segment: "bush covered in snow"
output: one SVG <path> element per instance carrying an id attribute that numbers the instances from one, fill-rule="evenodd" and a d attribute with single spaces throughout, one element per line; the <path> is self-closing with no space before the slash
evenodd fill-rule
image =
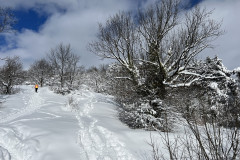
<path id="1" fill-rule="evenodd" d="M 172 115 L 177 115 L 173 112 L 182 114 L 183 118 L 190 119 L 193 114 L 198 124 L 202 124 L 204 120 L 211 120 L 214 116 L 222 117 L 218 124 L 225 126 L 239 126 L 239 122 L 235 120 L 240 110 L 239 101 L 240 94 L 239 93 L 238 82 L 233 76 L 234 72 L 227 70 L 218 57 L 211 58 L 207 57 L 204 61 L 196 61 L 193 65 L 189 67 L 189 73 L 185 72 L 179 76 L 179 78 L 173 83 L 184 84 L 185 79 L 194 79 L 191 84 L 166 86 L 166 93 L 163 99 L 158 94 L 158 88 L 154 89 L 154 85 L 148 86 L 148 83 L 144 83 L 140 86 L 136 86 L 127 78 L 129 75 L 127 71 L 117 64 L 112 65 L 107 71 L 108 80 L 111 88 L 108 92 L 116 97 L 117 102 L 119 102 L 121 107 L 120 118 L 123 122 L 134 128 L 157 128 L 161 130 L 168 130 L 171 128 L 170 121 L 168 126 L 163 129 L 164 123 L 163 125 L 164 119 L 168 118 L 173 120 L 175 119 L 169 117 L 170 114 L 165 114 L 166 112 L 165 108 L 171 108 Z M 161 104 L 152 103 L 161 98 Z M 139 71 L 140 75 L 144 75 L 143 71 Z M 198 107 L 204 105 L 204 107 Z"/>
<path id="2" fill-rule="evenodd" d="M 163 131 L 170 131 L 174 122 L 174 120 L 173 111 L 165 104 L 159 99 L 155 99 L 157 100 L 151 101 L 140 102 L 128 105 L 124 104 L 123 105 L 120 110 L 119 116 L 120 120 L 121 120 L 126 123 L 129 127 L 134 128 L 143 128 L 147 130 L 155 130 L 157 129 Z"/>
<path id="3" fill-rule="evenodd" d="M 102 65 L 97 68 L 98 67 L 91 67 L 88 69 L 81 68 L 81 73 L 77 76 L 76 80 L 78 85 L 82 85 L 83 84 L 88 86 L 92 88 L 95 92 L 102 93 L 106 92 L 108 87 L 109 87 L 108 81 L 106 77 L 106 71 L 108 66 L 106 65 Z"/>
<path id="4" fill-rule="evenodd" d="M 208 115 L 210 119 L 217 116 L 222 117 L 218 124 L 226 126 L 233 126 L 234 123 L 237 127 L 240 123 L 235 121 L 236 117 L 240 117 L 236 113 L 240 113 L 240 109 L 239 102 L 240 94 L 237 81 L 233 76 L 234 72 L 226 69 L 219 58 L 215 57 L 216 58 L 208 58 L 204 61 L 199 62 L 194 65 L 191 72 L 199 76 L 199 80 L 196 81 L 189 86 L 183 87 L 168 88 L 168 94 L 166 100 L 167 104 L 176 106 L 179 112 L 182 113 L 184 118 L 189 118 L 189 115 L 195 115 L 195 118 L 198 117 L 197 120 L 200 125 L 203 120 L 208 120 L 204 116 Z M 186 78 L 189 78 L 189 75 L 186 75 Z M 200 109 L 199 106 L 203 106 Z"/>

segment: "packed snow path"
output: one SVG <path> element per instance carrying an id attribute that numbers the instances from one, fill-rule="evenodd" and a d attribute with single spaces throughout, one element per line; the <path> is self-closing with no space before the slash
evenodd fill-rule
<path id="1" fill-rule="evenodd" d="M 102 160 L 129 160 L 134 159 L 132 155 L 125 149 L 125 145 L 121 142 L 119 140 L 116 135 L 100 124 L 96 118 L 96 114 L 93 118 L 92 114 L 94 114 L 93 110 L 94 106 L 102 108 L 103 106 L 107 107 L 105 102 L 107 99 L 100 94 L 93 93 L 84 88 L 81 96 L 72 96 L 75 100 L 75 107 L 71 109 L 76 113 L 80 128 L 78 136 L 79 143 L 82 149 L 81 159 Z M 98 112 L 98 116 L 102 116 L 104 115 Z"/>
<path id="2" fill-rule="evenodd" d="M 46 88 L 40 89 L 39 93 L 35 93 L 33 88 L 30 86 L 23 86 L 20 94 L 8 96 L 6 102 L 1 105 L 0 119 L 0 159 L 7 160 L 57 160 L 68 159 L 79 160 L 80 156 L 80 148 L 77 143 L 77 133 L 79 129 L 77 119 L 70 112 L 64 111 L 61 109 L 66 103 L 67 97 L 54 94 Z"/>
<path id="3" fill-rule="evenodd" d="M 129 141 L 129 145 L 135 142 L 129 136 L 134 137 L 135 132 L 124 132 L 128 128 L 121 124 L 113 113 L 110 103 L 106 103 L 107 99 L 100 94 L 96 94 L 84 88 L 83 90 L 72 95 L 66 96 L 58 95 L 53 93 L 47 88 L 40 88 L 39 93 L 35 93 L 33 86 L 21 86 L 22 91 L 18 94 L 9 96 L 4 103 L 1 104 L 0 109 L 0 159 L 3 160 L 85 160 L 124 160 L 137 159 L 132 153 L 136 151 L 128 151 L 136 146 L 130 146 L 126 147 L 124 142 Z M 73 98 L 73 102 L 72 106 L 66 105 L 70 97 Z"/>

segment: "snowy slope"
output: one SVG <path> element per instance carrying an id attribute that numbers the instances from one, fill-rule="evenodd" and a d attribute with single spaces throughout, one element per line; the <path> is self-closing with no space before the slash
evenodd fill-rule
<path id="1" fill-rule="evenodd" d="M 76 118 L 69 112 L 64 111 L 60 108 L 65 104 L 66 98 L 62 96 L 53 94 L 46 88 L 41 89 L 39 93 L 35 93 L 32 87 L 23 87 L 23 92 L 17 95 L 10 96 L 6 101 L 1 108 L 0 131 L 0 145 L 3 149 L 3 153 L 6 155 L 4 159 L 9 159 L 9 154 L 13 160 L 53 160 L 70 159 L 77 160 L 80 156 L 79 151 L 80 149 L 76 142 L 76 138 L 78 130 L 78 124 Z"/>
<path id="2" fill-rule="evenodd" d="M 32 86 L 21 86 L 22 92 L 18 94 L 9 96 L 0 107 L 0 160 L 81 160 L 88 159 L 93 160 L 97 159 L 104 160 L 125 160 L 140 159 L 151 153 L 150 148 L 147 144 L 149 140 L 149 133 L 141 130 L 131 130 L 120 122 L 117 118 L 116 107 L 109 97 L 90 91 L 87 87 L 83 87 L 81 90 L 66 96 L 57 95 L 48 90 L 48 88 L 40 88 L 39 93 L 34 93 Z M 74 99 L 74 107 L 66 105 L 70 96 Z"/>

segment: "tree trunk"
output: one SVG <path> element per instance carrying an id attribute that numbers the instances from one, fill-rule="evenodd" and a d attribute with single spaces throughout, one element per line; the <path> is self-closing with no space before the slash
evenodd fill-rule
<path id="1" fill-rule="evenodd" d="M 41 78 L 40 81 L 40 86 L 43 87 L 43 78 Z"/>

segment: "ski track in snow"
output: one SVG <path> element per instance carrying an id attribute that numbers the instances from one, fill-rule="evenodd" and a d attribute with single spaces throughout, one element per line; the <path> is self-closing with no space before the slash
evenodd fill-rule
<path id="1" fill-rule="evenodd" d="M 78 112 L 76 116 L 79 122 L 80 129 L 78 135 L 78 142 L 80 146 L 83 150 L 81 154 L 82 155 L 82 159 L 91 160 L 132 160 L 134 159 L 132 155 L 126 150 L 123 143 L 118 140 L 117 136 L 115 136 L 112 132 L 101 126 L 97 126 L 97 120 L 88 113 L 93 109 L 93 104 L 97 102 L 99 100 L 90 92 L 89 91 L 86 95 L 87 91 L 84 91 L 84 93 L 81 98 L 78 99 L 79 108 L 77 112 Z"/>
<path id="2" fill-rule="evenodd" d="M 37 152 L 37 150 L 29 146 L 28 144 L 36 146 L 40 143 L 39 142 L 35 140 L 31 139 L 25 139 L 23 135 L 17 130 L 13 128 L 1 127 L 0 134 L 1 139 L 0 146 L 2 146 L 8 153 L 7 157 L 5 154 L 5 159 L 3 160 L 27 160 L 31 159 L 35 152 Z M 1 155 L 0 157 L 1 159 Z M 7 158 L 8 157 L 10 158 Z"/>
<path id="3" fill-rule="evenodd" d="M 8 152 L 9 151 L 4 148 L 0 146 L 0 156 L 1 160 L 10 160 L 11 158 L 10 153 Z"/>
<path id="4" fill-rule="evenodd" d="M 76 95 L 78 104 L 78 108 L 74 112 L 78 121 L 79 129 L 76 139 L 77 139 L 77 144 L 80 146 L 81 150 L 79 150 L 81 159 L 84 160 L 131 160 L 136 159 L 129 152 L 125 147 L 124 143 L 122 143 L 115 134 L 102 126 L 98 125 L 98 120 L 90 115 L 91 111 L 95 108 L 94 104 L 102 100 L 102 99 L 90 91 L 84 90 L 81 95 Z M 32 94 L 28 91 L 23 93 L 22 98 L 25 105 L 21 110 L 14 110 L 0 119 L 0 160 L 32 160 L 38 151 L 39 141 L 27 136 L 26 133 L 22 133 L 24 128 L 18 123 L 15 128 L 15 122 L 23 122 L 29 119 L 19 119 L 21 117 L 32 114 L 37 110 L 49 103 L 55 104 L 54 103 L 58 104 L 59 102 L 48 101 L 40 94 Z M 59 116 L 51 113 L 43 112 L 53 118 Z M 7 125 L 11 123 L 11 127 Z"/>
<path id="5" fill-rule="evenodd" d="M 40 94 L 35 94 L 31 96 L 29 95 L 28 94 L 29 99 L 25 98 L 28 96 L 24 96 L 23 99 L 24 103 L 25 101 L 26 107 L 19 111 L 16 111 L 16 112 L 5 115 L 4 117 L 0 119 L 0 124 L 3 123 L 5 123 L 11 121 L 20 117 L 23 116 L 27 115 L 32 113 L 38 109 L 43 106 L 44 100 L 38 95 Z"/>
<path id="6" fill-rule="evenodd" d="M 1 138 L 0 145 L 0 159 L 7 160 L 30 160 L 32 156 L 36 150 L 36 149 L 30 147 L 28 144 L 37 146 L 39 142 L 36 141 L 32 139 L 25 139 L 25 138 L 22 133 L 21 133 L 16 129 L 18 128 L 10 127 L 12 128 L 7 127 L 7 123 L 5 128 L 3 124 L 3 126 L 1 126 L 0 131 L 0 140 Z M 22 99 L 25 103 L 25 107 L 19 111 L 14 112 L 6 115 L 2 118 L 0 120 L 0 124 L 10 122 L 18 118 L 32 113 L 37 110 L 41 107 L 43 106 L 44 100 L 38 95 L 40 94 L 35 94 L 31 95 L 24 95 Z"/>

